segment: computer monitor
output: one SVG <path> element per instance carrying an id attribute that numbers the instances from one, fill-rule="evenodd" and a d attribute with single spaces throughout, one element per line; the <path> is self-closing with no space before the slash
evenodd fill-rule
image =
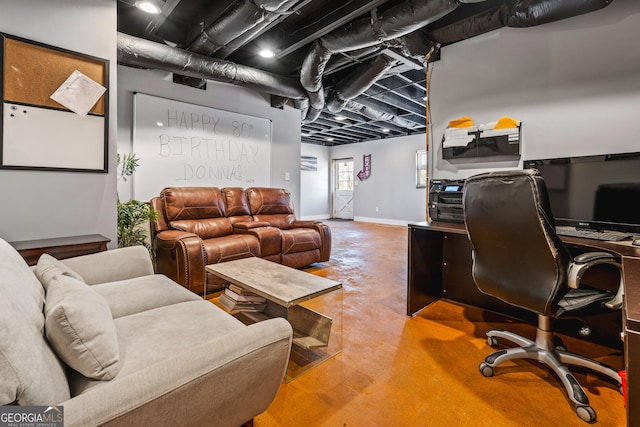
<path id="1" fill-rule="evenodd" d="M 640 152 L 591 156 L 582 156 L 547 159 L 534 159 L 524 161 L 524 168 L 534 168 L 539 170 L 547 186 L 551 207 L 556 225 L 600 230 L 628 232 L 640 235 Z"/>

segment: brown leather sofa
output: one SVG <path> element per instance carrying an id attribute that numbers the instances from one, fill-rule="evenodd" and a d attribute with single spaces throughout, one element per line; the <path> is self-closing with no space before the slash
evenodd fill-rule
<path id="1" fill-rule="evenodd" d="M 254 256 L 296 268 L 330 260 L 331 232 L 327 225 L 318 221 L 302 221 L 296 219 L 292 200 L 289 192 L 283 189 L 254 187 L 245 189 L 240 188 L 194 187 L 170 187 L 163 190 L 159 196 L 151 200 L 151 207 L 161 213 L 151 226 L 152 245 L 155 251 L 156 270 L 196 293 L 203 293 L 206 288 L 220 288 L 221 280 L 205 272 L 205 265 Z"/>

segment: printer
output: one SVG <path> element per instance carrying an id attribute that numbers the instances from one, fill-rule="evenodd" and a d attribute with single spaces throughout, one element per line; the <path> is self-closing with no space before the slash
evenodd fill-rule
<path id="1" fill-rule="evenodd" d="M 438 221 L 464 223 L 462 200 L 463 201 L 464 180 L 439 180 L 433 179 L 429 188 L 429 202 L 428 213 L 431 220 Z"/>

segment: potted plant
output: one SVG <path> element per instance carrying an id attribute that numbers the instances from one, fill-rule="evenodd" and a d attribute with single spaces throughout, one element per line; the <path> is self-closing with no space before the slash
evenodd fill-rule
<path id="1" fill-rule="evenodd" d="M 147 238 L 148 234 L 148 227 L 144 227 L 157 218 L 159 213 L 151 208 L 148 203 L 136 200 L 131 200 L 121 203 L 118 197 L 117 206 L 117 233 L 118 247 L 123 247 L 143 245 L 152 253 L 152 248 Z M 139 164 L 139 160 L 133 152 L 122 156 L 118 153 L 117 158 L 119 173 L 119 177 L 125 181 L 132 175 Z"/>

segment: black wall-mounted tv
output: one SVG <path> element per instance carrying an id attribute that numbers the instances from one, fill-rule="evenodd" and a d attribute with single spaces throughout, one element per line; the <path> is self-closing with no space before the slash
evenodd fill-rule
<path id="1" fill-rule="evenodd" d="M 545 181 L 556 226 L 571 226 L 602 231 L 619 231 L 640 234 L 640 152 L 591 156 L 566 157 L 562 158 L 524 160 L 524 168 L 534 168 L 539 170 Z"/>

